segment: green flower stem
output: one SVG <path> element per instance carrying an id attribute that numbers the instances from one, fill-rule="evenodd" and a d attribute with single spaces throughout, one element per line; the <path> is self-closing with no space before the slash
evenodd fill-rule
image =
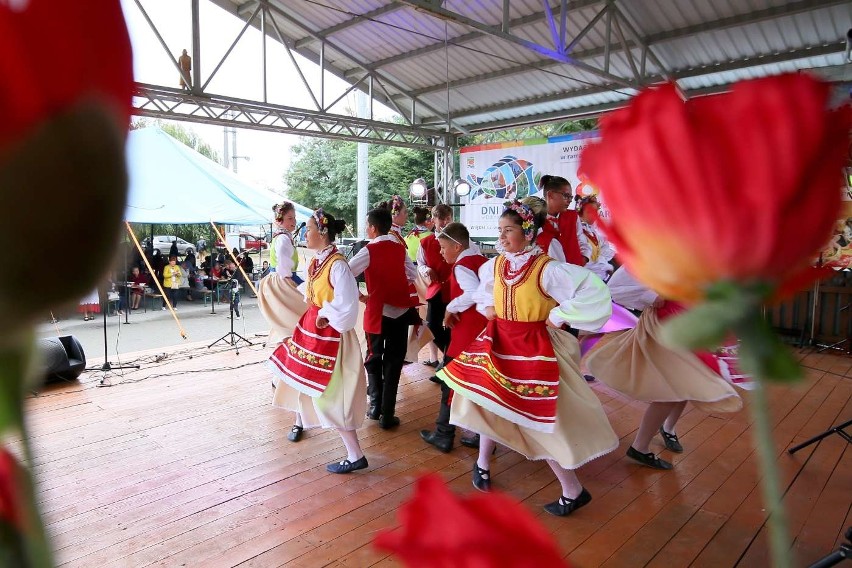
<path id="1" fill-rule="evenodd" d="M 24 527 L 20 536 L 23 540 L 25 559 L 22 559 L 22 568 L 51 568 L 54 564 L 44 525 L 36 503 L 33 479 L 30 469 L 34 463 L 28 434 L 23 417 L 23 403 L 28 379 L 33 373 L 33 360 L 34 338 L 28 333 L 5 342 L 0 348 L 0 432 L 4 437 L 19 432 L 21 436 L 24 460 L 19 469 L 21 477 L 14 488 L 20 499 Z"/>
<path id="2" fill-rule="evenodd" d="M 792 568 L 792 558 L 787 519 L 782 500 L 778 471 L 776 465 L 776 450 L 773 437 L 767 400 L 763 378 L 754 376 L 756 387 L 752 392 L 751 414 L 754 419 L 754 440 L 763 476 L 761 485 L 764 503 L 768 514 L 769 538 L 772 566 L 776 568 Z"/>

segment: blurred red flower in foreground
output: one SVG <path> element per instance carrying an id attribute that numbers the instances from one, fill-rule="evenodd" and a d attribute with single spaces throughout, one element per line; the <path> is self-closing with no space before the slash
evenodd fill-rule
<path id="1" fill-rule="evenodd" d="M 800 275 L 826 243 L 840 211 L 842 166 L 848 145 L 851 110 L 826 111 L 830 87 L 804 74 L 791 74 L 737 83 L 730 93 L 681 101 L 673 84 L 641 92 L 628 107 L 612 113 L 601 120 L 601 142 L 588 146 L 581 158 L 581 170 L 599 188 L 612 216 L 605 230 L 636 277 L 666 297 L 690 303 L 701 301 L 713 283 L 731 281 L 746 284 L 765 283 L 775 288 Z"/>
<path id="2" fill-rule="evenodd" d="M 24 514 L 22 508 L 22 498 L 20 488 L 20 477 L 21 473 L 16 458 L 3 447 L 0 451 L 0 523 L 6 523 L 17 530 L 23 530 L 23 522 Z"/>
<path id="3" fill-rule="evenodd" d="M 10 336 L 30 323 L 35 315 L 64 302 L 75 301 L 91 289 L 114 249 L 124 209 L 127 182 L 124 164 L 124 142 L 129 123 L 133 82 L 130 44 L 119 0 L 87 0 L 83 2 L 60 2 L 48 0 L 18 0 L 0 3 L 0 108 L 4 114 L 0 126 L 0 210 L 4 211 L 3 244 L 12 254 L 7 256 L 6 273 L 17 277 L 0 280 L 0 313 L 8 325 L 4 332 Z M 32 259 L 50 259 L 52 274 L 75 275 L 58 282 L 53 278 L 32 278 Z M 66 254 L 65 246 L 95 261 L 80 262 L 80 254 Z M 36 226 L 39 238 L 31 237 Z"/>
<path id="4" fill-rule="evenodd" d="M 543 568 L 569 568 L 554 540 L 529 511 L 512 498 L 496 492 L 476 494 L 460 497 L 452 493 L 438 475 L 427 475 L 417 481 L 413 497 L 399 509 L 399 519 L 402 526 L 398 530 L 379 533 L 373 543 L 378 549 L 394 554 L 407 568 Z"/>

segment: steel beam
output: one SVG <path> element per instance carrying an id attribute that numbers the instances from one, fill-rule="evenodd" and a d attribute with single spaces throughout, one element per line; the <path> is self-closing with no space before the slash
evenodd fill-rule
<path id="1" fill-rule="evenodd" d="M 172 120 L 180 120 L 209 124 L 308 136 L 422 149 L 434 151 L 442 147 L 438 141 L 446 138 L 447 134 L 440 130 L 332 114 L 215 95 L 197 96 L 182 90 L 137 83 L 134 88 L 133 113 L 142 116 Z"/>
<path id="2" fill-rule="evenodd" d="M 848 2 L 850 0 L 801 0 L 782 7 L 777 7 L 760 10 L 732 17 L 722 18 L 712 22 L 688 26 L 643 37 L 644 46 L 650 51 L 646 54 L 661 72 L 667 70 L 653 52 L 653 46 L 667 42 L 685 38 L 696 34 L 752 24 L 771 19 L 815 9 L 821 9 Z M 512 76 L 527 70 L 535 69 L 544 70 L 565 64 L 552 59 L 541 60 L 450 82 L 451 88 L 471 85 L 501 77 Z M 571 54 L 578 60 L 585 60 L 605 56 L 606 50 L 603 46 Z M 437 83 L 411 91 L 412 95 L 421 96 L 446 89 L 446 83 Z M 638 35 L 628 19 L 623 19 L 628 25 L 628 33 L 632 36 Z M 634 40 L 628 39 L 627 45 L 631 48 L 638 48 L 643 46 Z M 614 8 L 629 16 L 628 12 L 617 4 Z M 597 19 L 604 15 L 603 9 L 596 15 Z M 458 39 L 450 41 L 450 45 L 458 45 Z M 418 50 L 413 50 L 410 54 L 417 54 Z"/>
<path id="3" fill-rule="evenodd" d="M 404 7 L 392 1 L 392 3 L 364 13 L 327 28 L 320 30 L 319 34 L 325 37 L 349 28 L 358 24 L 392 12 L 400 9 Z M 308 36 L 297 40 L 294 42 L 295 48 L 300 49 L 309 45 L 317 41 L 314 37 Z"/>

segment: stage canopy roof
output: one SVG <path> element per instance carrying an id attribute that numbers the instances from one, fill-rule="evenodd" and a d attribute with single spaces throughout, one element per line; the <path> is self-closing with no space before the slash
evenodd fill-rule
<path id="1" fill-rule="evenodd" d="M 284 199 L 279 195 L 247 183 L 228 170 L 175 139 L 159 128 L 151 127 L 130 131 L 126 151 L 130 187 L 125 217 L 127 221 L 137 223 L 180 224 L 213 222 L 240 225 L 257 225 L 270 223 L 272 218 L 272 205 Z M 307 207 L 296 204 L 297 222 L 306 221 L 311 212 Z"/>

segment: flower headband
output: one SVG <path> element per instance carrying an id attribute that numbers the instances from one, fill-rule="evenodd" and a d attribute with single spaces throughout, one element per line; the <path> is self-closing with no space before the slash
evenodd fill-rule
<path id="1" fill-rule="evenodd" d="M 525 236 L 530 238 L 534 235 L 535 227 L 533 209 L 517 200 L 515 200 L 510 202 L 508 201 L 504 203 L 504 212 L 508 210 L 514 211 L 516 213 L 520 216 L 522 221 L 521 226 Z"/>
<path id="2" fill-rule="evenodd" d="M 398 195 L 394 195 L 391 200 L 391 212 L 392 216 L 398 215 L 405 206 L 405 203 L 402 198 Z"/>
<path id="3" fill-rule="evenodd" d="M 326 234 L 328 231 L 329 220 L 322 208 L 320 208 L 313 212 L 313 217 L 317 225 L 320 234 Z"/>

